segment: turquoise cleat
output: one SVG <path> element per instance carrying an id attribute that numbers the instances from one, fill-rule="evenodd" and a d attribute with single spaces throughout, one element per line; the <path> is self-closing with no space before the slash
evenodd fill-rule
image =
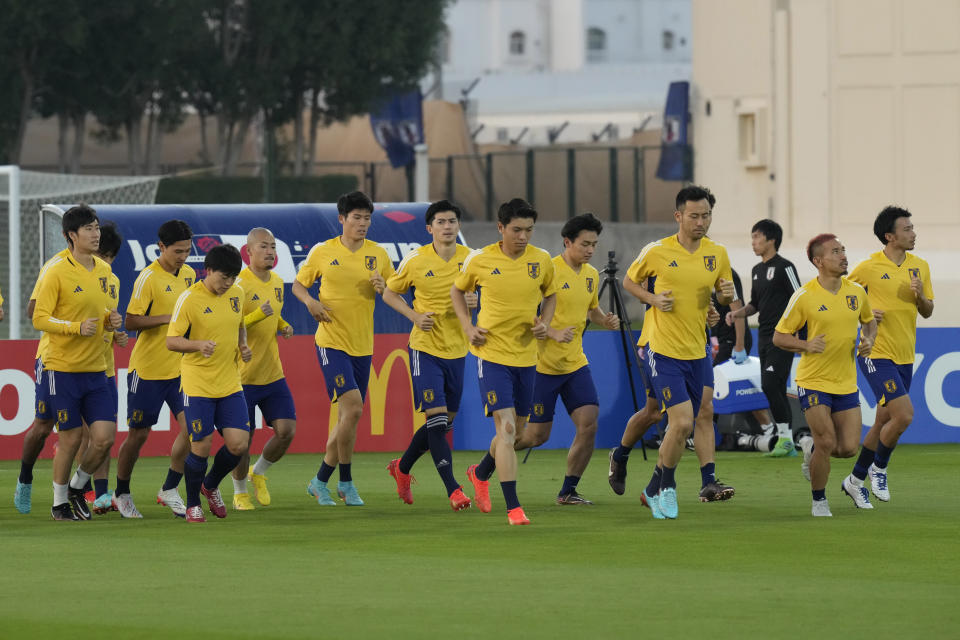
<path id="1" fill-rule="evenodd" d="M 356 488 L 352 481 L 346 482 L 338 482 L 338 494 L 341 499 L 343 499 L 347 506 L 363 506 L 364 502 L 360 497 Z"/>
<path id="2" fill-rule="evenodd" d="M 14 498 L 14 503 L 17 510 L 22 514 L 29 514 L 31 510 L 32 498 L 32 484 L 23 484 L 18 479 L 16 486 Z"/>
<path id="3" fill-rule="evenodd" d="M 307 487 L 307 491 L 311 496 L 315 497 L 319 505 L 324 506 L 335 506 L 336 502 L 332 498 L 327 483 L 321 482 L 315 477 L 313 477 Z"/>
<path id="4" fill-rule="evenodd" d="M 643 505 L 649 508 L 654 519 L 666 519 L 660 507 L 659 494 L 655 494 L 652 496 L 647 496 L 645 489 L 641 494 L 641 501 Z"/>
<path id="5" fill-rule="evenodd" d="M 659 497 L 659 506 L 664 516 L 669 519 L 676 519 L 678 516 L 678 511 L 677 494 L 675 488 L 666 488 L 661 490 Z"/>
<path id="6" fill-rule="evenodd" d="M 94 500 L 92 511 L 96 514 L 101 515 L 106 513 L 115 509 L 113 502 L 113 496 L 112 492 L 106 492 Z"/>

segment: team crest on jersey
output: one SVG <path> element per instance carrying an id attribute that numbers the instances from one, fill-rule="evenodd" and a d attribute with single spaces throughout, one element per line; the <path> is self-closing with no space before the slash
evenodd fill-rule
<path id="1" fill-rule="evenodd" d="M 497 395 L 495 391 L 492 390 L 487 392 L 486 396 L 487 404 L 490 406 L 497 404 Z"/>
<path id="2" fill-rule="evenodd" d="M 191 421 L 191 429 L 194 433 L 198 434 L 202 432 L 203 427 L 202 426 L 202 419 L 196 419 Z"/>
<path id="3" fill-rule="evenodd" d="M 846 298 L 846 302 L 849 309 L 853 310 L 857 310 L 859 306 L 859 301 L 857 295 L 847 295 Z"/>
<path id="4" fill-rule="evenodd" d="M 664 387 L 662 391 L 662 394 L 664 402 L 669 402 L 672 398 L 672 393 L 669 387 Z"/>
<path id="5" fill-rule="evenodd" d="M 365 265 L 368 271 L 375 271 L 377 268 L 377 256 L 365 256 Z"/>
<path id="6" fill-rule="evenodd" d="M 541 403 L 535 403 L 533 409 L 534 415 L 539 417 L 544 415 L 544 405 Z"/>
<path id="7" fill-rule="evenodd" d="M 705 268 L 711 272 L 715 271 L 717 265 L 716 256 L 704 256 L 703 259 Z"/>
<path id="8" fill-rule="evenodd" d="M 423 392 L 423 396 L 424 402 L 430 403 L 434 401 L 435 397 L 434 390 L 432 389 L 425 389 Z"/>
<path id="9" fill-rule="evenodd" d="M 775 272 L 775 267 L 768 267 L 766 274 L 766 279 L 768 280 L 772 280 L 774 276 Z"/>
<path id="10" fill-rule="evenodd" d="M 909 268 L 908 271 L 911 278 L 915 278 L 919 279 L 920 277 L 920 272 L 918 268 Z"/>
<path id="11" fill-rule="evenodd" d="M 276 299 L 277 301 L 282 303 L 283 291 L 282 287 L 276 287 L 274 288 Z"/>
<path id="12" fill-rule="evenodd" d="M 116 285 L 111 283 L 109 289 L 109 294 L 112 299 L 116 299 L 117 298 Z"/>
<path id="13" fill-rule="evenodd" d="M 335 377 L 335 383 L 337 387 L 344 387 L 345 385 L 345 378 L 343 374 L 337 374 Z"/>
<path id="14" fill-rule="evenodd" d="M 593 292 L 594 283 L 594 279 L 592 277 L 588 277 L 587 279 L 586 277 L 586 287 L 588 292 L 591 293 Z"/>
<path id="15" fill-rule="evenodd" d="M 231 297 L 230 300 L 231 307 L 234 312 L 240 312 L 240 304 L 239 297 Z"/>
<path id="16" fill-rule="evenodd" d="M 815 406 L 819 405 L 819 397 L 817 393 L 812 393 L 807 396 L 807 400 L 808 406 Z"/>
<path id="17" fill-rule="evenodd" d="M 69 417 L 68 411 L 62 409 L 57 411 L 57 418 L 58 424 L 64 424 L 68 421 Z"/>
<path id="18" fill-rule="evenodd" d="M 889 393 L 896 393 L 897 389 L 896 381 L 891 379 L 884 382 L 884 386 L 885 390 Z"/>
<path id="19" fill-rule="evenodd" d="M 108 289 L 107 284 L 108 286 L 108 279 L 105 277 L 100 277 L 99 280 L 100 286 L 103 293 L 107 293 Z"/>
<path id="20" fill-rule="evenodd" d="M 188 287 L 189 288 L 193 283 L 193 279 L 189 277 L 185 277 L 184 280 L 187 288 Z"/>
<path id="21" fill-rule="evenodd" d="M 528 263 L 527 268 L 528 266 L 528 275 L 532 278 L 537 278 L 540 274 L 540 263 Z"/>

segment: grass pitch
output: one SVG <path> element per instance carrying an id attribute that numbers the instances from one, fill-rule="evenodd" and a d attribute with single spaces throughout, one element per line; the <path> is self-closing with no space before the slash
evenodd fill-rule
<path id="1" fill-rule="evenodd" d="M 141 459 L 133 479 L 133 494 L 145 519 L 129 522 L 112 513 L 87 523 L 57 523 L 50 520 L 50 461 L 36 465 L 33 514 L 20 516 L 11 504 L 18 464 L 0 462 L 0 526 L 4 563 L 0 578 L 0 638 L 464 638 L 749 637 L 927 638 L 956 637 L 960 596 L 960 504 L 956 492 L 960 446 L 940 445 L 898 447 L 891 465 L 892 502 L 858 512 L 838 487 L 854 461 L 835 461 L 828 491 L 834 518 L 811 518 L 809 486 L 801 478 L 798 458 L 771 460 L 758 454 L 717 452 L 719 477 L 738 488 L 736 497 L 727 503 L 698 503 L 699 474 L 694 454 L 688 451 L 678 471 L 681 516 L 675 521 L 654 521 L 637 499 L 653 466 L 636 450 L 631 458 L 626 496 L 614 496 L 606 481 L 606 451 L 598 450 L 579 487 L 593 507 L 561 507 L 552 503 L 564 472 L 565 451 L 535 451 L 520 469 L 519 494 L 533 526 L 508 527 L 499 486 L 492 481 L 493 512 L 452 512 L 428 454 L 415 466 L 414 505 L 400 504 L 385 466 L 392 454 L 359 454 L 354 460 L 354 477 L 367 507 L 318 507 L 304 489 L 319 464 L 320 455 L 291 455 L 272 468 L 268 477 L 274 505 L 190 526 L 153 502 L 166 468 L 166 459 Z M 480 456 L 474 452 L 455 452 L 458 478 Z M 229 505 L 233 489 L 228 477 L 221 488 Z"/>

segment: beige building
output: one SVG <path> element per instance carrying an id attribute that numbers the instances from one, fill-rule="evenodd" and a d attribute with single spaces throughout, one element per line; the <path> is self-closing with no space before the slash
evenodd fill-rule
<path id="1" fill-rule="evenodd" d="M 716 190 L 719 200 L 711 234 L 729 245 L 734 266 L 743 274 L 755 261 L 748 243 L 750 225 L 760 218 L 771 217 L 785 228 L 784 254 L 796 263 L 803 277 L 815 273 L 802 252 L 807 240 L 820 231 L 836 233 L 847 246 L 851 265 L 881 247 L 872 233 L 872 220 L 883 206 L 895 203 L 912 211 L 918 234 L 917 253 L 930 261 L 938 299 L 936 312 L 927 325 L 960 325 L 960 303 L 947 294 L 960 283 L 955 247 L 960 234 L 960 0 L 693 0 L 692 111 L 697 180 Z"/>

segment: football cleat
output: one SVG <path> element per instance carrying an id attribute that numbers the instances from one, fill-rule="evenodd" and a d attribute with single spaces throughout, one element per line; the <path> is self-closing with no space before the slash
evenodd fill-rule
<path id="1" fill-rule="evenodd" d="M 850 497 L 855 505 L 859 509 L 873 509 L 873 505 L 869 502 L 869 493 L 861 481 L 857 480 L 854 476 L 850 475 L 844 478 L 841 487 L 842 492 Z"/>
<path id="2" fill-rule="evenodd" d="M 823 499 L 821 500 L 813 500 L 811 512 L 814 517 L 833 517 L 827 500 Z"/>
<path id="3" fill-rule="evenodd" d="M 172 513 L 178 517 L 186 517 L 186 506 L 177 489 L 173 488 L 166 490 L 161 489 L 157 495 L 157 503 L 166 506 L 171 509 Z"/>
<path id="4" fill-rule="evenodd" d="M 253 469 L 252 465 L 249 469 L 248 476 L 253 486 L 253 494 L 257 501 L 263 506 L 269 506 L 271 502 L 271 497 L 266 484 L 267 476 L 253 473 Z"/>
<path id="5" fill-rule="evenodd" d="M 313 477 L 307 486 L 307 492 L 316 499 L 318 504 L 322 506 L 335 506 L 336 502 L 332 498 L 327 483 L 319 481 L 316 477 Z"/>
<path id="6" fill-rule="evenodd" d="M 462 490 L 462 487 L 459 487 L 448 497 L 452 508 L 455 511 L 467 509 L 472 505 L 470 498 L 465 495 Z"/>
<path id="7" fill-rule="evenodd" d="M 249 493 L 238 493 L 233 495 L 233 499 L 232 501 L 234 510 L 238 510 L 242 511 L 247 510 L 254 510 L 255 508 L 251 500 L 251 497 Z"/>
<path id="8" fill-rule="evenodd" d="M 886 468 L 878 468 L 874 463 L 868 469 L 868 473 L 871 483 L 872 492 L 878 500 L 886 502 L 890 501 L 890 493 L 888 488 Z"/>
<path id="9" fill-rule="evenodd" d="M 665 517 L 669 519 L 676 519 L 678 516 L 678 512 L 677 493 L 675 488 L 664 488 L 660 490 L 659 499 L 660 510 Z"/>
<path id="10" fill-rule="evenodd" d="M 794 444 L 791 438 L 781 436 L 778 439 L 772 450 L 764 455 L 767 457 L 790 457 L 791 454 L 796 455 L 794 448 Z"/>
<path id="11" fill-rule="evenodd" d="M 529 525 L 530 521 L 525 514 L 522 507 L 517 507 L 508 511 L 508 525 Z"/>
<path id="12" fill-rule="evenodd" d="M 492 507 L 489 494 L 489 481 L 485 480 L 480 480 L 476 475 L 476 469 L 478 465 L 470 465 L 466 471 L 466 475 L 473 485 L 475 493 L 474 499 L 478 509 L 482 512 L 486 513 L 490 512 Z"/>
<path id="13" fill-rule="evenodd" d="M 350 481 L 345 482 L 341 481 L 338 484 L 338 488 L 337 492 L 339 497 L 345 502 L 346 506 L 364 506 L 364 502 L 360 497 L 354 483 Z"/>
<path id="14" fill-rule="evenodd" d="M 699 493 L 699 498 L 701 502 L 719 501 L 724 501 L 733 497 L 735 493 L 735 489 L 731 486 L 723 484 L 718 479 L 703 486 Z"/>
<path id="15" fill-rule="evenodd" d="M 645 489 L 641 494 L 641 502 L 645 507 L 649 508 L 654 519 L 665 519 L 666 517 L 661 510 L 659 500 L 659 493 L 652 496 L 647 496 Z"/>
<path id="16" fill-rule="evenodd" d="M 80 519 L 74 514 L 69 502 L 51 507 L 51 515 L 54 520 L 59 521 L 75 521 Z"/>
<path id="17" fill-rule="evenodd" d="M 199 505 L 185 509 L 185 518 L 187 522 L 206 522 L 202 509 Z"/>
<path id="18" fill-rule="evenodd" d="M 557 505 L 592 505 L 593 502 L 583 497 L 574 490 L 566 494 L 557 496 L 556 501 Z"/>
<path id="19" fill-rule="evenodd" d="M 413 498 L 411 488 L 412 475 L 402 472 L 399 468 L 399 459 L 395 459 L 390 461 L 387 467 L 388 472 L 395 480 L 397 487 L 397 494 L 402 501 L 407 504 L 413 504 Z"/>
<path id="20" fill-rule="evenodd" d="M 608 481 L 613 491 L 618 495 L 623 495 L 625 492 L 625 480 L 627 473 L 627 467 L 625 463 L 615 460 L 614 455 L 615 450 L 612 449 L 609 454 L 609 460 Z"/>
<path id="21" fill-rule="evenodd" d="M 93 503 L 93 513 L 101 515 L 114 510 L 113 501 L 113 496 L 111 492 L 107 492 L 96 498 Z"/>
<path id="22" fill-rule="evenodd" d="M 120 513 L 123 518 L 141 518 L 143 517 L 136 507 L 130 493 L 125 493 L 125 494 L 113 496 L 113 507 Z"/>
<path id="23" fill-rule="evenodd" d="M 72 487 L 68 489 L 68 500 L 73 511 L 79 520 L 90 520 L 92 516 L 85 498 L 83 489 L 73 489 Z"/>
<path id="24" fill-rule="evenodd" d="M 227 512 L 225 504 L 223 501 L 219 488 L 215 488 L 211 490 L 208 489 L 201 483 L 200 492 L 207 500 L 210 512 L 218 518 L 223 518 L 227 517 Z"/>
<path id="25" fill-rule="evenodd" d="M 26 483 L 28 484 L 21 483 L 18 479 L 16 486 L 14 498 L 14 503 L 18 512 L 22 514 L 29 514 L 31 510 L 32 498 L 32 484 Z"/>

